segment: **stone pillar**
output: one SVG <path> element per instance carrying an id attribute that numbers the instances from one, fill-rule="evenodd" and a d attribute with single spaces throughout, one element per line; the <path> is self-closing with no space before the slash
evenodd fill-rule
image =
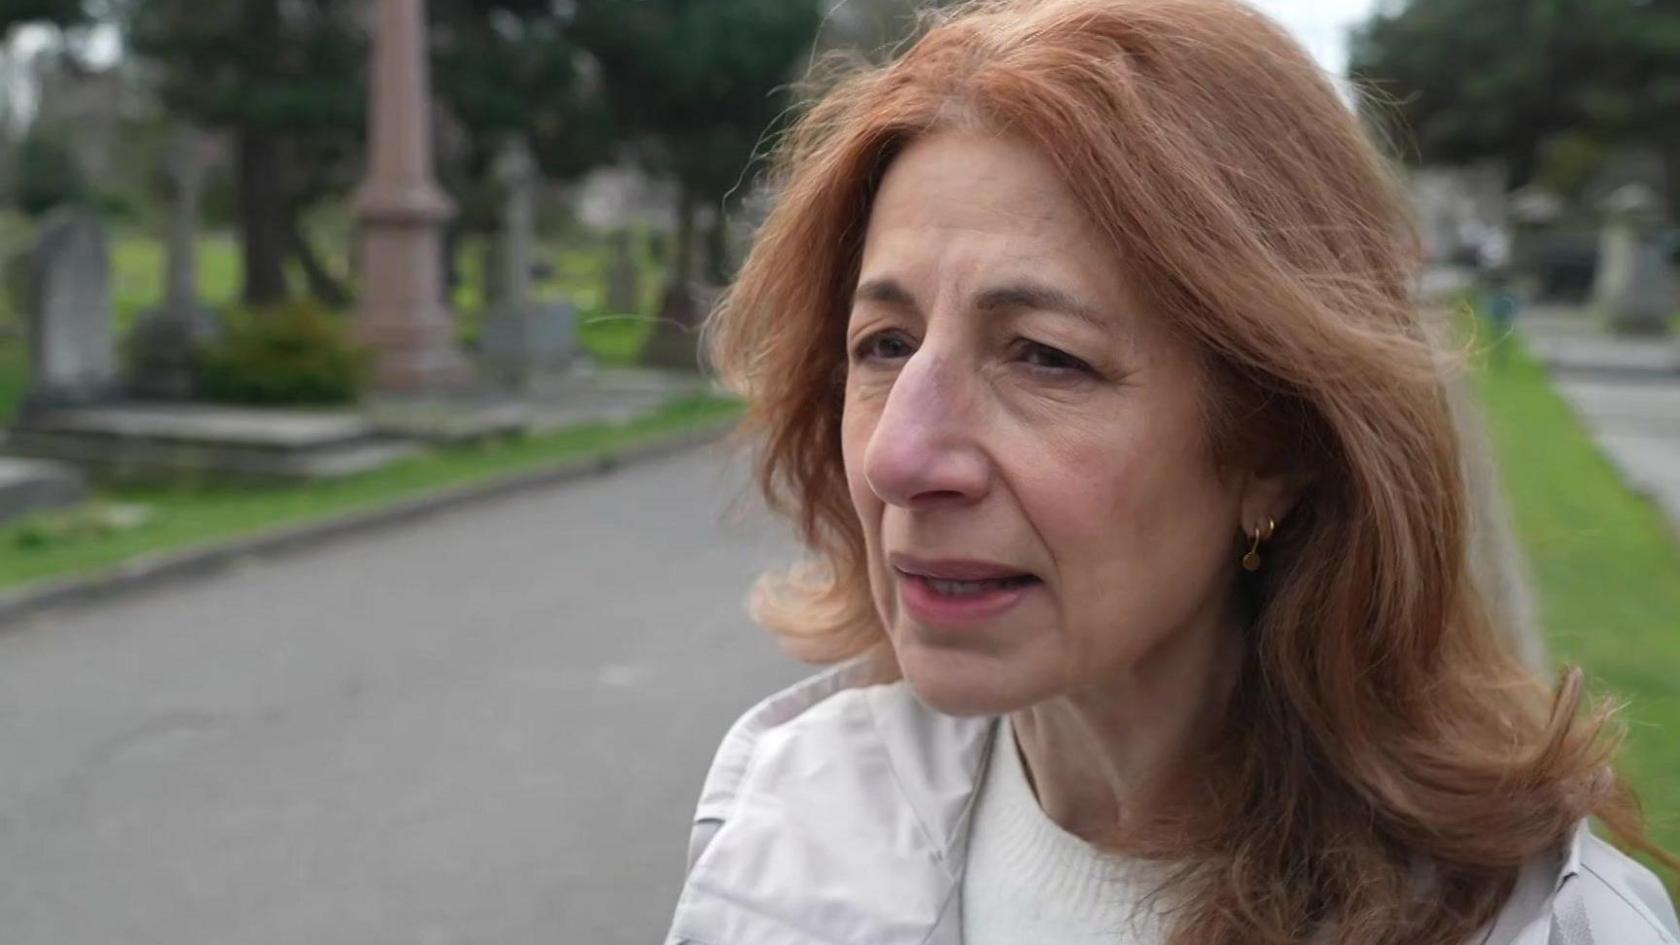
<path id="1" fill-rule="evenodd" d="M 515 138 L 504 147 L 496 162 L 495 171 L 503 197 L 501 248 L 501 301 L 510 310 L 524 310 L 530 305 L 532 294 L 531 272 L 534 259 L 536 232 L 536 207 L 540 181 L 539 170 L 529 148 L 522 139 Z"/>
<path id="2" fill-rule="evenodd" d="M 1594 308 L 1615 333 L 1631 335 L 1666 335 L 1671 329 L 1670 322 L 1680 301 L 1657 230 L 1663 216 L 1660 200 L 1650 188 L 1638 183 L 1624 186 L 1607 197 L 1601 208 L 1605 216 L 1598 272 L 1593 291 Z"/>
<path id="3" fill-rule="evenodd" d="M 468 364 L 454 343 L 454 326 L 445 303 L 441 253 L 442 225 L 453 215 L 453 205 L 437 184 L 434 176 L 424 0 L 378 0 L 374 18 L 369 137 L 370 167 L 355 201 L 361 236 L 361 301 L 355 334 L 376 351 L 375 386 L 380 393 L 417 394 L 463 387 L 471 378 Z"/>

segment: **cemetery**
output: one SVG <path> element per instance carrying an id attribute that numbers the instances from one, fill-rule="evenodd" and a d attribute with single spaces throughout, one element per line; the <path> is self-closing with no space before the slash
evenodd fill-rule
<path id="1" fill-rule="evenodd" d="M 574 457 L 728 418 L 733 409 L 698 372 L 692 333 L 699 309 L 687 303 L 674 355 L 655 368 L 635 364 L 665 306 L 704 289 L 666 286 L 668 265 L 647 253 L 659 235 L 631 222 L 553 242 L 538 217 L 552 203 L 537 158 L 518 134 L 499 144 L 490 170 L 496 225 L 478 241 L 477 272 L 445 273 L 442 239 L 456 209 L 436 179 L 424 17 L 418 3 L 383 2 L 370 60 L 367 164 L 343 224 L 360 288 L 354 311 L 341 314 L 307 302 L 254 311 L 206 294 L 207 285 L 228 293 L 235 286 L 225 241 L 200 227 L 206 188 L 214 169 L 228 171 L 227 149 L 211 136 L 179 121 L 161 151 L 164 213 L 161 255 L 133 251 L 152 244 L 145 234 L 123 233 L 129 256 L 156 267 L 161 299 L 130 291 L 120 312 L 115 287 L 114 236 L 95 208 L 73 202 L 48 210 L 9 261 L 11 325 L 0 341 L 0 414 L 10 418 L 0 443 L 0 518 L 34 559 L 2 570 L 1 587 L 56 573 L 40 545 L 84 545 L 73 566 L 118 562 L 138 545 L 154 550 L 218 537 L 215 527 L 182 522 L 183 536 L 167 537 L 168 518 L 192 517 L 189 496 L 244 496 L 252 516 L 268 501 L 278 527 L 307 505 L 316 516 L 333 513 L 337 495 L 362 495 L 361 505 L 404 498 L 400 480 L 453 484 L 477 464 L 483 477 Z M 151 510 L 127 517 L 105 514 L 110 505 Z M 111 538 L 112 529 L 134 529 L 136 542 Z M 579 300 L 589 304 L 593 320 L 580 319 Z M 473 306 L 470 319 L 455 310 L 461 300 Z"/>
<path id="2" fill-rule="evenodd" d="M 535 695 L 558 693 L 632 731 L 655 690 L 702 691 L 720 714 L 787 667 L 764 659 L 736 599 L 764 549 L 729 532 L 744 477 L 716 460 L 744 408 L 715 381 L 696 344 L 698 327 L 729 284 L 774 193 L 763 156 L 806 90 L 800 79 L 828 53 L 879 60 L 914 27 L 911 0 L 583 0 L 562 4 L 449 0 L 36 1 L 17 22 L 0 8 L 0 39 L 34 36 L 45 53 L 0 59 L 0 76 L 40 89 L 28 110 L 0 99 L 0 642 L 20 667 L 61 635 L 67 679 L 121 690 L 129 666 L 181 657 L 188 694 L 214 690 L 219 658 L 238 668 L 275 630 L 242 594 L 255 587 L 272 603 L 320 594 L 337 612 L 272 618 L 299 655 L 328 638 L 347 648 L 315 666 L 350 708 L 415 678 L 415 730 L 482 711 L 540 717 L 558 739 L 581 728 Z M 1456 328 L 1483 461 L 1496 467 L 1518 553 L 1502 560 L 1536 641 L 1525 657 L 1586 666 L 1590 687 L 1629 699 L 1628 765 L 1660 843 L 1680 850 L 1680 496 L 1680 145 L 1680 117 L 1649 76 L 1674 74 L 1676 31 L 1603 21 L 1604 49 L 1650 35 L 1587 77 L 1534 53 L 1548 43 L 1493 43 L 1515 25 L 1463 33 L 1459 21 L 1516 15 L 1472 0 L 1441 0 L 1429 18 L 1416 1 L 1370 6 L 1365 23 L 1346 23 L 1346 74 L 1393 83 L 1395 102 L 1357 105 L 1401 165 L 1425 264 L 1418 298 Z M 605 726 L 596 746 L 625 782 L 579 808 L 605 825 L 620 806 L 683 821 L 693 773 L 624 769 Z M 1552 102 L 1507 102 L 1478 75 L 1531 76 L 1581 92 Z M 447 652 L 484 677 L 426 709 Z M 601 874 L 625 889 L 653 869 L 637 846 Z M 474 770 L 544 756 L 511 736 Z M 702 727 L 702 714 L 649 726 L 645 739 Z M 1549 41 L 1599 28 L 1567 10 Z M 356 586 L 374 570 L 369 589 L 410 587 L 406 605 Z M 564 883 L 600 867 L 589 846 Z M 641 941 L 615 923 L 590 941 Z M 538 643 L 554 636 L 565 656 L 544 665 Z M 166 734 L 193 749 L 193 722 Z M 461 758 L 496 739 L 470 735 Z M 648 573 L 671 586 L 647 594 Z"/>

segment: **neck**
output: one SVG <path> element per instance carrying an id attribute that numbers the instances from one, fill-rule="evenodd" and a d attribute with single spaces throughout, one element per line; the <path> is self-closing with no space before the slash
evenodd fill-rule
<path id="1" fill-rule="evenodd" d="M 1176 800 L 1185 801 L 1184 783 L 1196 774 L 1194 761 L 1221 736 L 1221 722 L 1242 661 L 1241 626 L 1234 613 L 1220 612 L 1182 630 L 1119 676 L 1099 685 L 1075 690 L 1012 714 L 1010 719 L 1029 777 L 1045 814 L 1065 830 L 1093 843 L 1123 844 L 1172 816 Z"/>

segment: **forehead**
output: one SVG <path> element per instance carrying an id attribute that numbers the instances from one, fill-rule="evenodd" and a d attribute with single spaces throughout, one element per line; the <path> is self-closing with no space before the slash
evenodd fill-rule
<path id="1" fill-rule="evenodd" d="M 937 230 L 1013 236 L 1019 242 L 1042 244 L 1041 249 L 1086 246 L 1094 250 L 1098 234 L 1049 160 L 1028 144 L 1009 137 L 973 132 L 944 132 L 919 139 L 906 148 L 890 165 L 872 206 L 869 234 L 873 237 L 905 230 Z"/>
<path id="2" fill-rule="evenodd" d="M 865 240 L 859 286 L 890 282 L 927 305 L 940 298 L 961 308 L 972 308 L 1001 288 L 1029 284 L 1046 293 L 1078 301 L 1076 308 L 1099 315 L 1107 327 L 1137 332 L 1138 307 L 1118 250 L 1091 221 L 1050 161 L 1031 145 L 1013 138 L 972 132 L 943 132 L 915 141 L 889 166 L 873 205 Z"/>

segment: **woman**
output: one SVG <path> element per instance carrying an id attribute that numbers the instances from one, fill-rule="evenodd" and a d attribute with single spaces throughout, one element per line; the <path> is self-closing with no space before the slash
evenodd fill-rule
<path id="1" fill-rule="evenodd" d="M 1274 24 L 1229 0 L 1004 0 L 967 7 L 935 26 L 897 62 L 839 84 L 803 119 L 784 148 L 776 208 L 710 331 L 713 359 L 750 399 L 766 496 L 799 525 L 813 560 L 762 585 L 756 613 L 798 656 L 840 667 L 759 705 L 727 735 L 702 795 L 671 941 L 724 945 L 771 943 L 1406 943 L 1675 943 L 1675 916 L 1656 878 L 1583 827 L 1590 815 L 1649 853 L 1630 794 L 1613 776 L 1607 710 L 1584 711 L 1578 671 L 1553 692 L 1509 652 L 1468 573 L 1466 492 L 1445 389 L 1448 372 L 1412 299 L 1417 262 L 1400 190 L 1329 83 Z"/>

